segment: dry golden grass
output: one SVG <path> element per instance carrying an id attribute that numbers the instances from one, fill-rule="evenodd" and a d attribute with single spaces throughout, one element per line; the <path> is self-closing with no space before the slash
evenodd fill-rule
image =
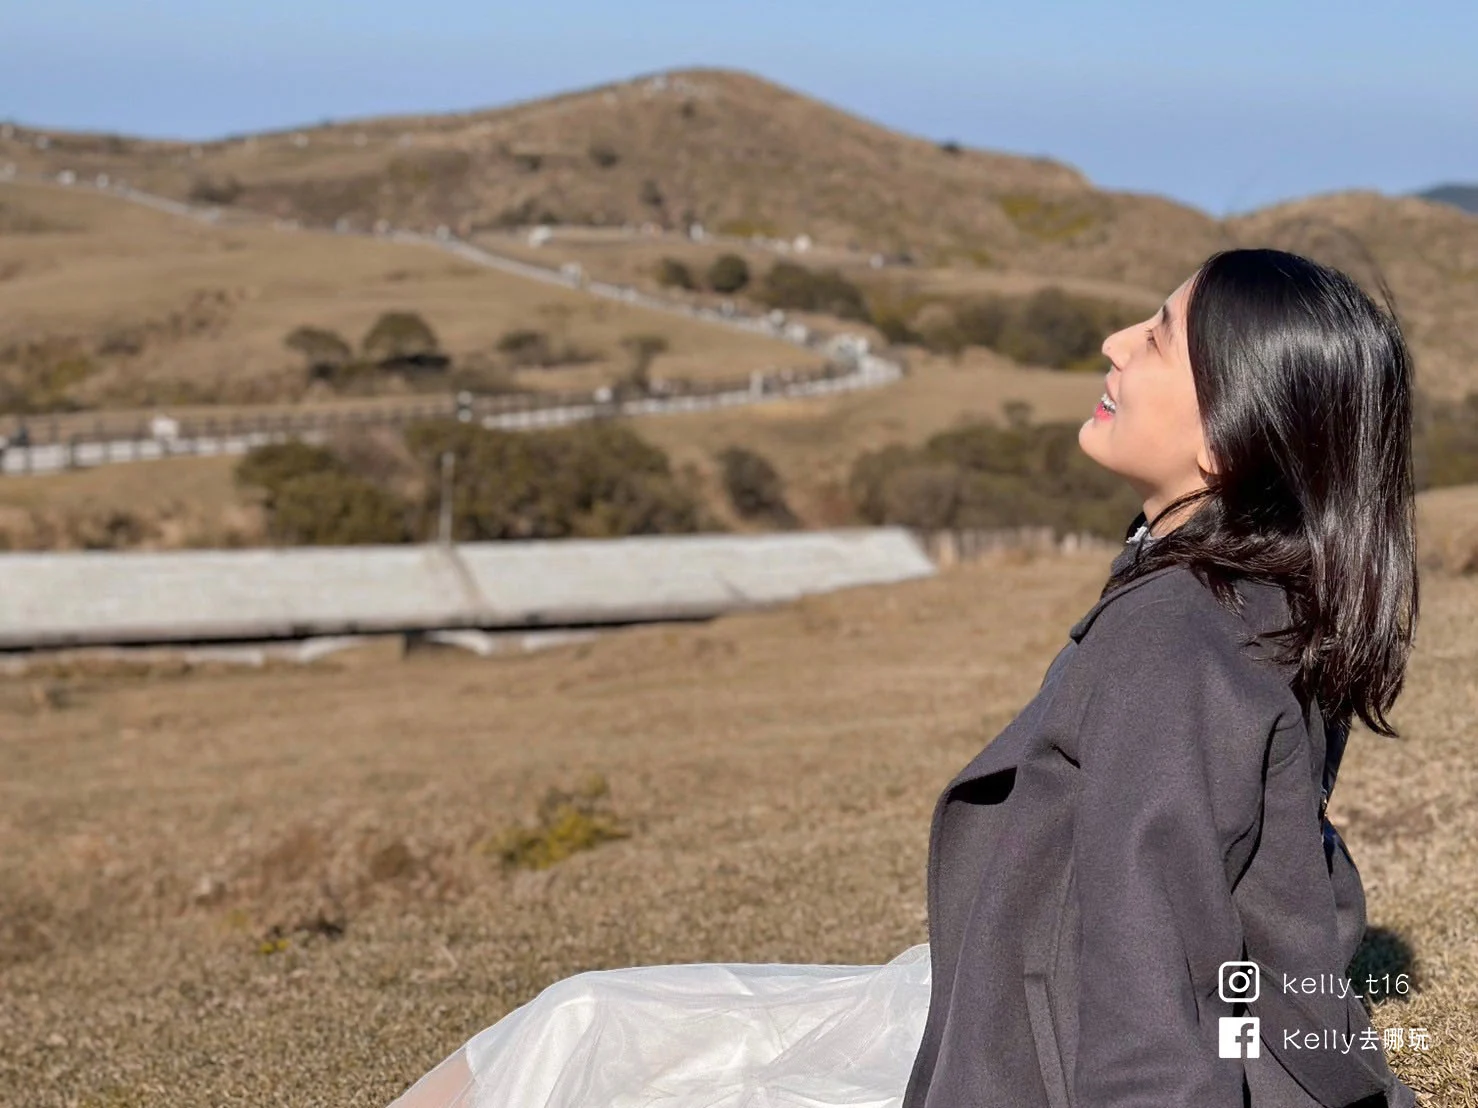
<path id="1" fill-rule="evenodd" d="M 393 644 L 372 645 L 308 667 L 252 671 L 74 662 L 0 680 L 4 777 L 0 781 L 0 1101 L 40 1105 L 385 1104 L 454 1047 L 557 979 L 587 968 L 688 961 L 880 962 L 925 938 L 924 875 L 929 814 L 940 787 L 1028 701 L 1071 622 L 1093 601 L 1107 566 L 1103 555 L 1016 555 L 899 586 L 857 589 L 701 626 L 640 628 L 534 655 L 481 659 L 451 652 L 398 656 Z M 1377 1005 L 1376 1026 L 1427 1026 L 1430 1052 L 1392 1052 L 1398 1073 L 1443 1108 L 1475 1105 L 1478 967 L 1478 775 L 1472 755 L 1478 707 L 1478 578 L 1425 577 L 1426 613 L 1407 689 L 1394 715 L 1402 741 L 1355 736 L 1332 808 L 1366 880 L 1370 926 L 1396 932 L 1415 952 L 1416 993 Z M 632 833 L 535 873 L 503 868 L 486 847 L 491 837 L 531 816 L 533 798 L 595 773 L 609 781 L 611 808 Z"/>
<path id="2" fill-rule="evenodd" d="M 1470 485 L 1428 490 L 1419 496 L 1417 506 L 1422 561 L 1424 566 L 1454 573 L 1478 573 L 1478 486 Z"/>
<path id="3" fill-rule="evenodd" d="M 629 360 L 619 341 L 631 333 L 662 333 L 671 346 L 653 365 L 654 377 L 740 377 L 752 370 L 817 365 L 822 359 L 786 343 L 703 324 L 501 274 L 423 247 L 314 232 L 282 232 L 263 225 L 219 229 L 138 207 L 116 198 L 35 186 L 0 186 L 0 201 L 42 223 L 42 230 L 0 237 L 0 256 L 6 311 L 0 323 L 0 344 L 48 335 L 80 338 L 88 348 L 126 330 L 143 334 L 144 349 L 136 355 L 93 354 L 102 370 L 79 388 L 81 398 L 120 406 L 148 380 L 183 379 L 239 402 L 291 393 L 302 373 L 300 357 L 283 346 L 283 337 L 300 324 L 328 327 L 356 344 L 382 311 L 406 310 L 422 313 L 453 357 L 493 356 L 499 339 L 511 329 L 534 328 L 599 357 L 579 370 L 554 369 L 521 375 L 522 383 L 562 390 L 612 380 L 625 371 Z"/>
<path id="4" fill-rule="evenodd" d="M 258 506 L 234 484 L 233 473 L 237 457 L 201 457 L 103 466 L 53 475 L 9 476 L 0 481 L 0 542 L 18 550 L 77 548 L 92 538 L 112 547 L 117 540 L 101 541 L 109 520 L 128 520 L 129 531 L 117 546 L 157 549 L 261 543 L 265 540 L 265 521 Z"/>

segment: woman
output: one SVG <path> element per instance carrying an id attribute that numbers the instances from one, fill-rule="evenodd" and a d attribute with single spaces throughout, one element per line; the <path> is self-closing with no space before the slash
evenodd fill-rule
<path id="1" fill-rule="evenodd" d="M 1397 323 L 1344 275 L 1283 251 L 1239 250 L 1215 254 L 1148 320 L 1108 337 L 1106 393 L 1078 436 L 1081 448 L 1144 498 L 1098 602 L 1075 624 L 1032 701 L 943 791 L 933 812 L 928 869 L 929 940 L 883 966 L 687 965 L 597 971 L 566 978 L 474 1038 L 397 1101 L 394 1108 L 778 1105 L 937 1108 L 1269 1108 L 1416 1103 L 1390 1070 L 1358 996 L 1342 987 L 1365 924 L 1361 879 L 1324 811 L 1353 716 L 1381 735 L 1395 736 L 1386 715 L 1401 689 L 1418 608 L 1410 445 L 1412 366 Z M 1316 992 L 1294 991 L 1288 982 L 1318 981 Z"/>

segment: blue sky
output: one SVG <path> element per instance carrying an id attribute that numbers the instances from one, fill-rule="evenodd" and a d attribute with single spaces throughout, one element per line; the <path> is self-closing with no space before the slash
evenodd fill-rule
<path id="1" fill-rule="evenodd" d="M 0 118 L 39 125 L 104 129 L 171 137 L 200 137 L 383 113 L 452 110 L 494 105 L 671 68 L 714 64 L 746 69 L 894 127 L 934 138 L 1067 160 L 1103 186 L 1164 194 L 1220 215 L 1295 196 L 1355 187 L 1404 192 L 1448 181 L 1478 181 L 1478 4 L 1472 1 L 1242 0 L 1236 4 L 1134 0 L 997 4 L 986 0 L 929 0 L 884 4 L 863 0 L 758 0 L 722 5 L 693 0 L 428 0 L 416 4 L 381 0 L 152 0 L 0 0 Z"/>

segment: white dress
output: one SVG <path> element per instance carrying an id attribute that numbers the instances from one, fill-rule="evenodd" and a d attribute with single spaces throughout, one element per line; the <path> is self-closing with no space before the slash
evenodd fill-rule
<path id="1" fill-rule="evenodd" d="M 929 945 L 919 943 L 883 965 L 731 964 L 698 963 L 586 971 L 559 981 L 472 1038 L 393 1103 L 393 1108 L 898 1108 L 922 1037 L 929 1001 Z"/>

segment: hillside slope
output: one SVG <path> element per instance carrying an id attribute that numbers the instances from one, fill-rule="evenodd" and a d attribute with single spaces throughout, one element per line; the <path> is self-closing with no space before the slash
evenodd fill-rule
<path id="1" fill-rule="evenodd" d="M 542 222 L 686 225 L 695 220 L 712 229 L 851 243 L 868 250 L 913 250 L 940 262 L 955 260 L 1097 276 L 1156 286 L 1177 281 L 1189 258 L 1203 256 L 1224 239 L 1216 220 L 1165 199 L 1096 190 L 1079 172 L 1054 161 L 949 147 L 892 131 L 748 74 L 714 70 L 696 70 L 630 80 L 486 112 L 372 120 L 195 145 L 49 133 L 44 151 L 35 149 L 37 133 L 18 130 L 0 146 L 0 156 L 24 167 L 126 177 L 134 185 L 173 196 L 214 197 L 284 217 L 368 229 L 379 220 L 428 229 L 444 224 L 459 232 Z"/>
<path id="2" fill-rule="evenodd" d="M 788 238 L 805 233 L 820 245 L 909 253 L 927 270 L 1101 282 L 1122 287 L 1129 302 L 1168 292 L 1210 252 L 1233 245 L 1278 245 L 1390 280 L 1418 351 L 1424 387 L 1451 395 L 1478 387 L 1473 334 L 1478 330 L 1478 218 L 1432 200 L 1364 193 L 1322 195 L 1223 221 L 1165 198 L 1097 189 L 1078 171 L 1054 161 L 956 147 L 898 133 L 750 74 L 699 68 L 626 80 L 488 111 L 368 120 L 193 144 L 0 128 L 0 161 L 24 172 L 104 174 L 165 195 L 224 203 L 314 225 L 370 230 L 380 223 L 429 230 L 444 225 L 463 235 L 546 222 L 684 228 L 696 220 L 712 231 Z"/>

